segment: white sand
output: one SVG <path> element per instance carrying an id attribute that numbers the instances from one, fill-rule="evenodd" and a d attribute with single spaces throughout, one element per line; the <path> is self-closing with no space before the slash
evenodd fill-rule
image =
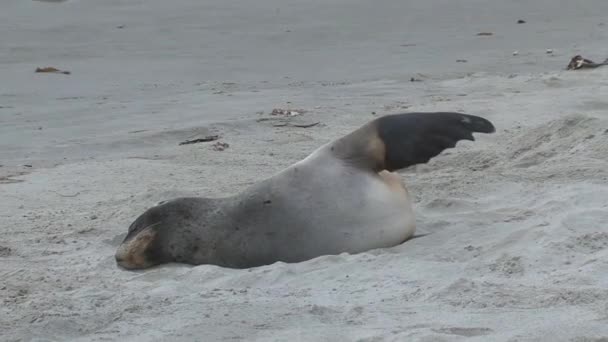
<path id="1" fill-rule="evenodd" d="M 0 12 L 0 259 L 0 341 L 132 340 L 144 341 L 608 341 L 608 68 L 579 72 L 562 71 L 571 56 L 577 53 L 598 61 L 608 56 L 608 26 L 603 26 L 608 1 L 462 1 L 266 0 L 256 1 L 144 0 L 76 0 L 61 2 L 3 0 Z M 247 270 L 171 265 L 140 273 L 118 270 L 112 256 L 133 218 L 157 201 L 183 195 L 218 196 L 234 193 L 296 161 L 329 140 L 351 131 L 377 115 L 406 111 L 458 110 L 490 118 L 499 129 L 495 135 L 479 135 L 477 143 L 463 142 L 426 165 L 402 172 L 416 200 L 418 234 L 430 233 L 394 248 L 355 255 L 326 256 L 298 264 L 278 264 Z M 310 128 L 274 127 L 276 121 L 260 121 L 274 108 L 308 109 L 293 122 L 322 124 Z M 212 150 L 211 143 L 177 146 L 185 138 L 214 133 L 231 146 L 222 152 Z M 71 75 L 35 74 L 33 69 L 46 66 L 69 70 Z M 494 36 L 479 37 L 477 32 L 494 32 Z"/>

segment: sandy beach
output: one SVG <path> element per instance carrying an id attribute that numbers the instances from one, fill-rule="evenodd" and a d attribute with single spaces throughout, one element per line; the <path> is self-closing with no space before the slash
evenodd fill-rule
<path id="1" fill-rule="evenodd" d="M 608 68 L 565 71 L 570 58 L 578 53 L 599 63 L 608 57 L 608 1 L 575 1 L 450 1 L 276 0 L 244 1 L 75 0 L 59 1 L 4 0 L 0 12 L 0 264 L 0 341 L 555 341 L 608 342 Z M 213 197 L 234 194 L 303 158 L 318 147 L 379 116 L 408 111 L 457 111 L 482 116 L 496 124 L 496 134 L 476 136 L 477 142 L 463 142 L 429 162 L 400 172 L 415 200 L 417 238 L 396 247 L 352 255 L 324 256 L 297 264 L 280 263 L 244 270 L 173 264 L 135 273 L 117 268 L 113 255 L 132 221 L 148 207 L 179 195 Z M 184 141 L 218 134 L 218 141 L 179 145 Z M 271 114 L 275 108 L 297 112 L 293 118 Z M 70 73 L 35 73 L 41 67 L 53 67 Z"/>

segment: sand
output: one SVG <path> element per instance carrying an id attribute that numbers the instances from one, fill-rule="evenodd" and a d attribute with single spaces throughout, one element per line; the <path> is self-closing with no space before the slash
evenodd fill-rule
<path id="1" fill-rule="evenodd" d="M 597 341 L 608 341 L 608 100 L 608 67 L 585 71 L 565 71 L 569 58 L 578 53 L 599 62 L 608 56 L 607 1 L 432 1 L 295 0 L 225 1 L 173 0 L 96 1 L 92 0 L 44 1 L 4 0 L 0 14 L 0 208 L 0 341 L 19 341 Z M 497 134 L 478 136 L 477 142 L 463 142 L 429 163 L 400 172 L 415 199 L 419 237 L 397 247 L 353 255 L 325 256 L 297 264 L 279 263 L 247 270 L 233 270 L 210 266 L 169 265 L 143 272 L 118 270 L 112 256 L 132 220 L 155 202 L 183 195 L 220 196 L 236 193 L 302 158 L 319 146 L 378 116 L 400 111 L 460 111 L 483 116 L 495 122 Z M 230 147 L 218 152 L 211 142 L 178 146 L 183 140 L 215 134 Z M 288 119 L 270 115 L 273 108 L 302 109 L 306 112 Z M 34 73 L 37 66 L 71 71 L 70 75 Z"/>

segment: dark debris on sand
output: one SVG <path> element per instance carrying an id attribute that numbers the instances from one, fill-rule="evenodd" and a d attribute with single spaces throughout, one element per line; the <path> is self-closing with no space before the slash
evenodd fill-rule
<path id="1" fill-rule="evenodd" d="M 186 140 L 179 143 L 179 145 L 195 144 L 196 143 L 209 142 L 214 141 L 219 139 L 219 136 L 217 135 L 211 135 L 201 138 L 199 138 L 190 140 Z"/>
<path id="2" fill-rule="evenodd" d="M 601 63 L 596 63 L 590 60 L 585 58 L 580 55 L 575 55 L 577 56 L 572 57 L 567 67 L 567 70 L 576 70 L 583 69 L 596 68 L 601 66 L 608 65 L 608 58 Z"/>
<path id="3" fill-rule="evenodd" d="M 67 75 L 71 74 L 71 72 L 62 70 L 52 67 L 41 67 L 43 68 L 38 67 L 35 71 L 37 73 L 50 73 L 63 74 Z"/>
<path id="4" fill-rule="evenodd" d="M 212 145 L 212 149 L 216 151 L 223 151 L 229 147 L 230 146 L 229 144 L 224 142 L 220 142 L 218 141 Z"/>

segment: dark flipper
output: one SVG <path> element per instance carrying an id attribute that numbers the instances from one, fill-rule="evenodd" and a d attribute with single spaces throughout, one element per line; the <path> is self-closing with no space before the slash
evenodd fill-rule
<path id="1" fill-rule="evenodd" d="M 454 147 L 459 140 L 469 140 L 474 141 L 473 133 L 491 133 L 495 131 L 493 124 L 487 120 L 478 116 L 449 112 L 437 112 L 435 113 L 408 113 L 384 116 L 373 121 L 332 144 L 332 149 L 337 157 L 376 171 L 386 170 L 391 171 L 402 169 L 417 164 L 425 163 L 446 149 Z"/>

